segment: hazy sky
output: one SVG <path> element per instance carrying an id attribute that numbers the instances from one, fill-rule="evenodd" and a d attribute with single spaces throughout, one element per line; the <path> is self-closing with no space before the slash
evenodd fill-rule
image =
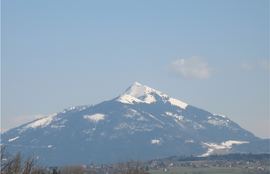
<path id="1" fill-rule="evenodd" d="M 94 104 L 117 97 L 135 82 L 151 87 L 189 104 L 216 114 L 223 114 L 243 127 L 261 138 L 269 138 L 269 0 L 203 0 L 172 0 L 168 1 L 158 0 L 108 1 L 110 0 L 94 1 L 48 0 L 44 1 L 28 0 L 6 0 L 1 2 L 1 124 L 4 131 L 30 121 L 62 110 L 72 106 Z"/>

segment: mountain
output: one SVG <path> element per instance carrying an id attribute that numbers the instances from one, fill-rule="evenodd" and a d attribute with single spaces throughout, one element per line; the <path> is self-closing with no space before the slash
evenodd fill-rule
<path id="1" fill-rule="evenodd" d="M 225 116 L 211 113 L 185 103 L 153 89 L 136 82 L 121 95 L 113 99 L 94 105 L 88 105 L 68 108 L 58 113 L 53 114 L 9 130 L 9 131 L 2 133 L 1 139 L 3 144 L 8 144 L 8 151 L 15 153 L 20 150 L 25 154 L 30 153 L 35 156 L 44 164 L 50 166 L 54 165 L 79 164 L 118 162 L 130 158 L 142 160 L 146 160 L 176 155 L 188 155 L 205 156 L 217 152 L 217 150 L 225 152 L 235 152 L 238 146 L 262 140 L 243 128 Z"/>

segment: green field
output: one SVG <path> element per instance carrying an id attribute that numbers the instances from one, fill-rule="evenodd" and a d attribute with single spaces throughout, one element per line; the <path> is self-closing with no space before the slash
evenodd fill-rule
<path id="1" fill-rule="evenodd" d="M 255 170 L 242 169 L 238 167 L 230 167 L 232 168 L 226 167 L 218 167 L 202 168 L 198 168 L 180 167 L 168 167 L 169 171 L 163 171 L 164 168 L 160 168 L 159 170 L 150 170 L 149 172 L 152 174 L 183 174 L 187 173 L 188 174 L 192 174 L 196 172 L 198 174 L 200 173 L 205 174 L 232 174 L 249 173 L 255 173 Z M 258 171 L 256 171 L 260 173 L 262 172 Z"/>
<path id="2" fill-rule="evenodd" d="M 168 167 L 169 171 L 166 172 L 162 170 L 165 168 L 163 168 L 159 170 L 151 170 L 150 173 L 153 174 L 182 174 L 186 173 L 189 174 L 193 174 L 195 172 L 199 173 L 201 171 L 203 173 L 212 174 L 219 173 L 221 174 L 230 173 L 234 174 L 239 173 L 237 174 L 241 173 L 241 169 L 239 168 L 232 168 L 220 167 L 202 168 L 198 168 L 180 167 Z"/>

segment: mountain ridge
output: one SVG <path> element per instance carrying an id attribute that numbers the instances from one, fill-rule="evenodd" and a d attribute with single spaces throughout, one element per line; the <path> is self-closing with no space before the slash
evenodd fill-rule
<path id="1" fill-rule="evenodd" d="M 118 162 L 119 158 L 134 157 L 144 160 L 175 155 L 194 155 L 201 156 L 213 153 L 216 149 L 222 149 L 225 151 L 234 151 L 238 145 L 261 140 L 250 132 L 244 129 L 225 116 L 211 113 L 173 98 L 159 91 L 135 82 L 122 94 L 110 100 L 94 105 L 87 105 L 67 108 L 59 112 L 33 121 L 12 129 L 2 134 L 2 142 L 9 144 L 9 150 L 13 153 L 19 150 L 27 153 L 31 152 L 38 156 L 42 162 L 54 165 L 61 165 L 79 163 L 86 164 L 92 162 L 104 163 L 111 162 Z"/>

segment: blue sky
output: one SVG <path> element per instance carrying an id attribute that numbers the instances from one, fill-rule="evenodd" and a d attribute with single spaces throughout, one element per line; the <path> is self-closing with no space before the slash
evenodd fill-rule
<path id="1" fill-rule="evenodd" d="M 1 2 L 1 129 L 4 131 L 30 121 L 62 110 L 72 106 L 94 104 L 117 97 L 135 82 L 151 87 L 184 102 L 217 114 L 223 114 L 261 138 L 269 138 L 269 1 L 265 0 L 235 0 L 223 1 L 209 0 L 201 1 L 197 0 L 161 1 L 157 0 L 139 1 L 72 1 L 68 0 L 26 1 L 13 0 Z"/>

